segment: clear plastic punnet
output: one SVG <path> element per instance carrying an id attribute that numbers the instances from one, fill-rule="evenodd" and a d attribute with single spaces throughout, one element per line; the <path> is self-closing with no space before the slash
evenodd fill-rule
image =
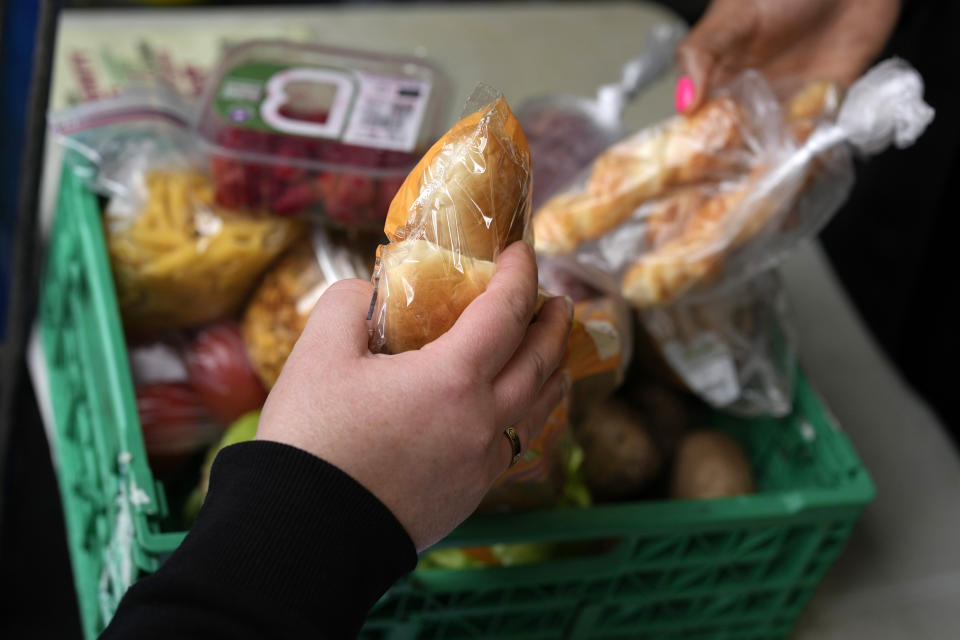
<path id="1" fill-rule="evenodd" d="M 345 226 L 381 227 L 392 198 L 412 167 L 443 130 L 449 83 L 444 73 L 424 59 L 277 41 L 254 41 L 229 50 L 208 82 L 195 128 L 200 145 L 207 154 L 217 202 L 223 206 L 264 208 L 280 215 L 306 216 Z"/>

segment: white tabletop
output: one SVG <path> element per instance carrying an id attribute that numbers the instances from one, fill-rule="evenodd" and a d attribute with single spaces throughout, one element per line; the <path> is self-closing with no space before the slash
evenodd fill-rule
<path id="1" fill-rule="evenodd" d="M 809 246 L 799 251 L 783 268 L 800 338 L 801 358 L 813 382 L 852 439 L 877 487 L 877 500 L 867 508 L 847 547 L 806 610 L 793 637 L 798 640 L 933 639 L 960 637 L 960 551 L 955 543 L 960 527 L 960 460 L 934 416 L 903 382 L 869 338 L 817 247 Z M 97 40 L 110 39 L 135 51 L 143 39 L 162 42 L 174 58 L 180 52 L 205 65 L 213 61 L 221 37 L 279 36 L 328 44 L 426 56 L 438 61 L 453 77 L 453 100 L 459 105 L 480 79 L 501 89 L 514 106 L 537 95 L 561 92 L 592 95 L 598 85 L 616 80 L 622 63 L 639 51 L 643 35 L 650 25 L 671 17 L 663 8 L 639 3 L 539 4 L 516 6 L 499 3 L 492 5 L 341 6 L 257 9 L 65 12 L 59 41 L 53 102 L 59 107 L 77 89 L 77 49 L 93 50 Z M 670 109 L 672 80 L 665 77 L 628 110 L 624 118 L 632 129 L 663 117 Z"/>

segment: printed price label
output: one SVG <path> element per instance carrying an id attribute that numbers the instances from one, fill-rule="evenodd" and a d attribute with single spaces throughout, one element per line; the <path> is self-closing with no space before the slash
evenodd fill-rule
<path id="1" fill-rule="evenodd" d="M 355 103 L 342 139 L 344 143 L 400 151 L 412 151 L 415 147 L 431 89 L 430 83 L 424 80 L 366 73 L 359 73 L 359 86 Z"/>

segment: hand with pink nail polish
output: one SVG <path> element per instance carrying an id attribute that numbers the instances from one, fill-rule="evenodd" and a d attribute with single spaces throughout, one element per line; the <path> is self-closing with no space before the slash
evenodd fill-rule
<path id="1" fill-rule="evenodd" d="M 878 56 L 895 26 L 900 7 L 900 0 L 781 0 L 776 2 L 759 0 L 712 0 L 707 11 L 680 45 L 677 52 L 678 63 L 685 74 L 677 83 L 675 99 L 678 111 L 685 112 L 700 106 L 712 87 L 723 83 L 741 71 L 750 68 L 761 70 L 770 81 L 782 77 L 799 80 L 828 80 L 847 85 L 857 78 Z"/>

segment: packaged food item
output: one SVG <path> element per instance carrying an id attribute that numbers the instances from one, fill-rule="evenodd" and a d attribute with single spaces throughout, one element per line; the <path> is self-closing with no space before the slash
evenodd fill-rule
<path id="1" fill-rule="evenodd" d="M 220 437 L 226 426 L 243 414 L 260 408 L 267 395 L 248 361 L 237 325 L 232 320 L 207 326 L 196 332 L 179 331 L 156 334 L 148 338 L 136 338 L 128 343 L 128 351 L 142 433 L 152 468 L 159 473 L 174 470 Z"/>
<path id="2" fill-rule="evenodd" d="M 254 41 L 229 50 L 208 82 L 195 131 L 210 164 L 216 202 L 225 207 L 264 208 L 280 215 L 303 215 L 346 226 L 380 227 L 395 192 L 422 153 L 442 131 L 447 95 L 447 77 L 426 60 L 278 41 Z"/>
<path id="3" fill-rule="evenodd" d="M 610 396 L 622 383 L 633 352 L 633 330 L 630 310 L 621 300 L 608 296 L 583 300 L 574 304 L 574 319 L 563 363 L 563 367 L 570 373 L 573 384 L 571 390 L 571 414 L 575 420 L 593 406 Z"/>
<path id="4" fill-rule="evenodd" d="M 923 85 L 918 73 L 901 60 L 889 60 L 874 67 L 852 86 L 842 101 L 830 83 L 816 82 L 786 92 L 772 89 L 757 72 L 746 72 L 718 91 L 693 114 L 676 117 L 618 143 L 599 156 L 586 175 L 538 209 L 534 222 L 537 251 L 556 259 L 600 289 L 620 294 L 640 309 L 671 302 L 683 297 L 704 299 L 720 294 L 778 263 L 800 241 L 815 234 L 843 202 L 852 182 L 851 153 L 874 154 L 890 145 L 909 146 L 922 132 L 934 114 L 922 99 Z"/>
<path id="5" fill-rule="evenodd" d="M 395 354 L 422 347 L 449 329 L 466 306 L 485 289 L 494 272 L 496 256 L 512 241 L 529 239 L 530 160 L 524 135 L 504 99 L 482 87 L 471 99 L 470 112 L 430 149 L 407 179 L 391 206 L 384 232 L 392 243 L 381 246 L 374 276 L 376 289 L 373 307 L 374 330 L 370 348 Z M 541 434 L 530 443 L 523 459 L 500 478 L 483 502 L 483 510 L 525 509 L 555 505 L 562 494 L 564 483 L 564 438 L 569 439 L 569 398 L 554 410 Z M 608 373 L 616 381 L 625 366 L 625 340 L 613 301 L 591 302 L 579 306 L 580 319 L 574 324 L 565 364 L 575 381 Z"/>
<path id="6" fill-rule="evenodd" d="M 481 86 L 468 101 L 467 114 L 430 148 L 404 182 L 390 206 L 384 230 L 391 244 L 380 246 L 375 276 L 376 293 L 372 317 L 375 327 L 371 341 L 371 350 L 396 353 L 421 347 L 447 331 L 470 302 L 483 291 L 495 271 L 495 259 L 506 246 L 519 239 L 530 241 L 528 230 L 530 211 L 530 156 L 524 133 L 503 97 Z"/>
<path id="7" fill-rule="evenodd" d="M 189 382 L 197 392 L 211 415 L 221 424 L 229 424 L 248 412 L 260 409 L 265 401 L 267 393 L 252 367 L 244 346 L 239 327 L 234 321 L 226 321 L 202 328 L 193 337 L 186 350 L 185 357 Z"/>
<path id="8" fill-rule="evenodd" d="M 310 236 L 297 243 L 266 274 L 247 305 L 243 315 L 242 330 L 244 344 L 259 378 L 268 389 L 273 386 L 296 341 L 304 329 L 309 315 L 320 296 L 335 281 L 348 278 L 369 279 L 373 268 L 368 260 L 377 244 L 376 236 L 369 234 L 331 232 L 320 227 L 314 227 Z"/>
<path id="9" fill-rule="evenodd" d="M 794 377 L 797 363 L 797 342 L 781 280 L 776 270 L 769 270 L 723 295 L 704 301 L 682 299 L 672 304 L 644 309 L 638 312 L 640 324 L 651 340 L 657 355 L 684 386 L 710 405 L 737 414 L 751 416 L 763 415 L 786 416 L 792 409 Z"/>
<path id="10" fill-rule="evenodd" d="M 302 232 L 297 223 L 273 217 L 263 212 L 239 214 L 213 205 L 210 182 L 201 173 L 191 170 L 158 170 L 145 174 L 145 185 L 147 192 L 144 208 L 131 219 L 115 216 L 109 204 L 106 210 L 107 226 L 107 248 L 116 284 L 118 301 L 125 326 L 134 331 L 148 331 L 197 326 L 229 315 L 237 310 L 263 271 Z"/>
<path id="11" fill-rule="evenodd" d="M 220 437 L 224 427 L 212 418 L 198 394 L 190 384 L 182 382 L 154 382 L 137 385 L 135 389 L 137 407 L 146 451 L 152 468 L 157 472 L 166 472 L 175 469 L 184 463 L 195 453 L 202 450 Z"/>
<path id="12" fill-rule="evenodd" d="M 135 390 L 137 408 L 146 451 L 151 466 L 156 473 L 168 473 L 178 470 L 193 455 L 220 437 L 224 426 L 213 417 L 200 395 L 191 385 L 185 355 L 189 342 L 188 336 L 179 332 L 172 332 L 128 342 L 127 348 Z"/>
<path id="13" fill-rule="evenodd" d="M 62 144 L 71 151 L 65 158 L 107 202 L 104 213 L 107 248 L 114 275 L 121 314 L 128 331 L 144 333 L 202 325 L 235 313 L 265 268 L 302 233 L 301 223 L 272 216 L 262 210 L 235 210 L 215 204 L 212 184 L 201 169 L 203 163 L 187 126 L 189 110 L 165 93 L 153 91 L 133 93 L 114 99 L 84 105 L 52 116 L 53 128 Z"/>

